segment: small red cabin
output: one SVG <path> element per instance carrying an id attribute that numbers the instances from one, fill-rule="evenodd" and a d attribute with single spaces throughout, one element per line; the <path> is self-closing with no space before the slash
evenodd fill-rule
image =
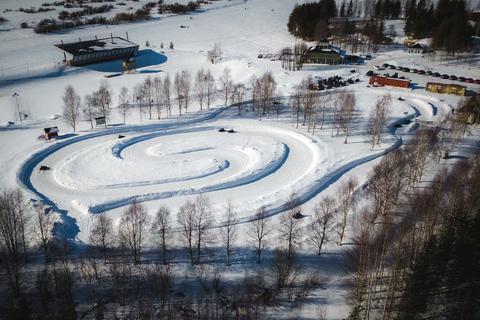
<path id="1" fill-rule="evenodd" d="M 49 140 L 53 137 L 58 136 L 59 129 L 55 125 L 55 127 L 44 128 L 44 130 L 45 140 Z"/>

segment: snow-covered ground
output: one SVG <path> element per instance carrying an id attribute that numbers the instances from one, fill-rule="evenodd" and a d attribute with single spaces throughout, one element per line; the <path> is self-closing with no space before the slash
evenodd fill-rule
<path id="1" fill-rule="evenodd" d="M 415 121 L 394 131 L 393 124 L 403 119 L 414 119 L 437 124 L 461 101 L 460 97 L 427 93 L 424 89 L 427 81 L 452 82 L 418 74 L 403 74 L 413 82 L 411 89 L 371 88 L 364 73 L 375 65 L 386 63 L 480 79 L 478 58 L 466 60 L 432 60 L 417 54 L 407 54 L 400 45 L 383 48 L 359 66 L 305 65 L 301 72 L 282 69 L 280 62 L 257 58 L 259 53 L 278 53 L 282 48 L 294 46 L 295 40 L 287 31 L 288 17 L 295 4 L 305 1 L 277 0 L 220 0 L 204 6 L 198 12 L 175 16 L 156 15 L 149 21 L 116 25 L 82 27 L 51 34 L 37 35 L 31 29 L 21 29 L 19 24 L 57 16 L 58 11 L 30 14 L 14 11 L 21 7 L 41 6 L 38 0 L 2 0 L 0 4 L 0 12 L 8 21 L 0 26 L 0 175 L 2 188 L 20 187 L 32 198 L 43 200 L 60 214 L 64 228 L 58 229 L 59 234 L 80 244 L 88 241 L 88 234 L 97 213 L 106 211 L 116 222 L 134 197 L 144 203 L 152 215 L 161 204 L 169 205 L 174 215 L 185 201 L 202 193 L 208 196 L 218 217 L 230 199 L 242 222 L 247 220 L 264 204 L 272 217 L 281 212 L 284 202 L 293 191 L 302 199 L 302 212 L 308 213 L 321 196 L 334 193 L 338 182 L 354 174 L 363 184 L 369 171 L 385 152 L 401 145 L 415 129 Z M 256 114 L 245 110 L 239 117 L 235 106 L 224 107 L 219 99 L 210 111 L 200 110 L 195 101 L 186 114 L 179 115 L 175 108 L 171 117 L 158 120 L 141 120 L 137 110 L 128 116 L 125 126 L 117 107 L 120 88 L 126 86 L 132 94 L 134 86 L 149 76 L 162 76 L 188 70 L 193 76 L 201 67 L 211 70 L 217 80 L 228 66 L 234 81 L 250 87 L 250 77 L 272 71 L 281 97 L 289 97 L 304 76 L 311 75 L 320 79 L 340 74 L 344 79 L 359 78 L 360 82 L 345 87 L 356 94 L 358 117 L 347 145 L 342 137 L 331 137 L 331 124 L 311 135 L 305 127 L 295 128 L 290 110 L 284 111 L 277 120 L 274 114 L 259 121 Z M 106 62 L 78 68 L 62 66 L 63 55 L 53 44 L 97 37 L 126 36 L 127 32 L 130 40 L 140 45 L 137 72 L 107 79 L 115 96 L 108 128 L 99 127 L 91 130 L 88 121 L 82 121 L 76 133 L 62 120 L 62 96 L 66 85 L 72 85 L 81 97 L 96 90 L 105 74 L 122 71 L 121 61 Z M 363 132 L 366 118 L 378 99 L 388 91 L 393 98 L 388 119 L 391 131 L 373 152 Z M 317 294 L 328 307 L 328 319 L 340 319 L 348 315 L 348 309 L 343 300 L 335 267 L 324 267 L 329 280 L 326 291 Z M 213 66 L 206 60 L 206 53 L 217 43 L 222 47 L 223 59 Z M 44 127 L 59 126 L 61 136 L 50 141 L 40 139 Z M 330 243 L 325 252 L 341 256 L 342 248 Z M 18 109 L 30 115 L 21 123 L 18 118 Z M 479 89 L 480 85 L 463 83 L 470 91 Z M 220 127 L 235 129 L 236 133 L 218 132 Z M 312 254 L 314 249 L 304 244 L 301 249 Z M 40 165 L 49 166 L 51 170 L 40 172 Z M 341 90 L 335 89 L 325 94 L 335 94 Z M 166 49 L 171 41 L 175 49 Z M 143 5 L 128 1 L 129 6 Z M 395 25 L 401 28 L 401 22 L 393 21 Z"/>

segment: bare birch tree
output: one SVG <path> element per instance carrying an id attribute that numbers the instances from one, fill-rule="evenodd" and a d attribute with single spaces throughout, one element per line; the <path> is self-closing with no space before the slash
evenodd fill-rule
<path id="1" fill-rule="evenodd" d="M 402 151 L 393 151 L 384 156 L 379 164 L 375 166 L 369 175 L 368 184 L 366 190 L 367 196 L 372 199 L 373 205 L 372 209 L 373 213 L 372 217 L 374 220 L 370 222 L 374 223 L 379 215 L 385 215 L 388 209 L 397 203 L 399 195 L 405 186 L 406 166 Z"/>
<path id="2" fill-rule="evenodd" d="M 202 194 L 196 197 L 196 201 L 194 203 L 188 200 L 182 207 L 181 205 L 177 218 L 178 222 L 180 226 L 181 240 L 190 257 L 191 265 L 199 264 L 205 248 L 211 241 L 211 230 L 210 230 L 214 223 L 210 202 L 208 197 Z"/>
<path id="3" fill-rule="evenodd" d="M 213 215 L 211 211 L 211 206 L 210 199 L 205 194 L 201 194 L 196 197 L 195 204 L 195 210 L 196 214 L 195 219 L 195 231 L 197 251 L 197 255 L 196 264 L 200 263 L 204 248 L 212 242 L 212 233 L 211 229 L 214 224 L 214 219 Z"/>
<path id="4" fill-rule="evenodd" d="M 95 99 L 93 94 L 86 94 L 84 98 L 84 107 L 83 111 L 84 115 L 84 119 L 88 121 L 90 124 L 92 129 L 94 128 L 93 123 L 95 116 L 95 103 L 94 99 Z"/>
<path id="5" fill-rule="evenodd" d="M 162 90 L 163 96 L 165 100 L 165 105 L 167 113 L 167 117 L 170 116 L 171 116 L 171 81 L 169 73 L 167 72 L 168 73 L 164 76 Z"/>
<path id="6" fill-rule="evenodd" d="M 176 97 L 175 100 L 176 100 L 180 117 L 182 114 L 182 110 L 184 98 L 182 94 L 183 90 L 182 89 L 182 78 L 180 72 L 177 72 L 175 75 L 174 81 L 173 83 Z"/>
<path id="7" fill-rule="evenodd" d="M 267 240 L 268 236 L 271 231 L 270 225 L 268 225 L 266 208 L 267 207 L 263 206 L 258 209 L 256 214 L 252 218 L 249 226 L 248 233 L 256 253 L 256 263 L 260 265 L 261 259 L 261 255 L 267 244 Z"/>
<path id="8" fill-rule="evenodd" d="M 388 107 L 391 102 L 391 94 L 387 93 L 379 99 L 378 99 L 375 105 L 370 112 L 367 127 L 367 133 L 369 136 L 369 140 L 372 146 L 372 150 L 374 149 L 375 145 L 380 143 L 382 135 L 384 130 L 386 117 L 388 113 Z"/>
<path id="9" fill-rule="evenodd" d="M 183 98 L 183 106 L 186 114 L 188 111 L 188 109 L 190 105 L 191 91 L 191 76 L 189 71 L 188 70 L 184 70 L 183 72 L 182 70 L 181 81 L 181 90 Z"/>
<path id="10" fill-rule="evenodd" d="M 110 113 L 110 106 L 112 102 L 113 91 L 110 85 L 106 79 L 102 79 L 100 85 L 99 90 L 94 93 L 95 103 L 97 109 L 99 114 L 107 119 Z M 105 121 L 105 129 L 107 126 L 107 121 Z"/>
<path id="11" fill-rule="evenodd" d="M 210 110 L 211 105 L 212 105 L 215 100 L 216 96 L 215 85 L 215 80 L 209 69 L 208 68 L 205 74 L 206 88 L 206 96 L 207 110 Z"/>
<path id="12" fill-rule="evenodd" d="M 148 110 L 149 118 L 151 121 L 152 117 L 152 106 L 154 101 L 153 100 L 153 84 L 152 80 L 150 76 L 148 76 L 144 79 L 143 84 L 144 90 L 146 103 L 148 104 Z"/>
<path id="13" fill-rule="evenodd" d="M 194 88 L 195 94 L 196 97 L 200 107 L 200 110 L 203 110 L 203 105 L 205 101 L 206 97 L 206 77 L 204 68 L 202 66 L 197 72 L 195 78 Z"/>
<path id="14" fill-rule="evenodd" d="M 241 115 L 242 111 L 242 106 L 244 102 L 245 98 L 245 92 L 246 90 L 244 85 L 242 84 L 238 84 L 234 86 L 233 91 L 231 97 L 232 103 L 236 104 L 237 106 L 238 111 L 238 115 Z"/>
<path id="15" fill-rule="evenodd" d="M 145 89 L 144 85 L 140 83 L 134 86 L 134 96 L 138 104 L 139 113 L 140 117 L 140 121 L 143 122 L 143 106 L 146 100 L 146 96 Z"/>
<path id="16" fill-rule="evenodd" d="M 266 71 L 260 78 L 256 79 L 255 83 L 257 99 L 258 103 L 258 107 L 257 111 L 259 115 L 259 122 L 262 118 L 262 114 L 267 114 L 267 119 L 269 116 L 270 109 L 276 89 L 276 84 L 274 80 L 273 75 L 271 71 Z"/>
<path id="17" fill-rule="evenodd" d="M 341 183 L 337 189 L 337 193 L 339 201 L 340 206 L 339 207 L 338 214 L 340 215 L 341 221 L 339 224 L 339 230 L 338 232 L 339 236 L 339 240 L 338 244 L 341 245 L 344 237 L 345 230 L 347 223 L 347 217 L 349 212 L 353 209 L 354 203 L 354 192 L 358 185 L 357 179 L 352 176 L 346 180 Z"/>
<path id="18" fill-rule="evenodd" d="M 103 263 L 106 264 L 107 262 L 107 252 L 114 242 L 113 220 L 107 216 L 107 215 L 104 211 L 98 215 L 93 227 L 90 232 L 89 238 L 92 243 L 96 246 L 101 253 L 103 258 Z"/>
<path id="19" fill-rule="evenodd" d="M 35 230 L 36 240 L 44 254 L 46 263 L 49 262 L 49 257 L 48 253 L 49 249 L 53 243 L 53 237 L 51 233 L 53 226 L 54 221 L 53 216 L 49 209 L 45 209 L 45 206 L 43 202 L 38 202 L 35 207 L 37 222 Z"/>
<path id="20" fill-rule="evenodd" d="M 21 296 L 21 286 L 23 282 L 25 265 L 27 260 L 25 238 L 25 212 L 22 205 L 19 201 L 24 201 L 16 197 L 20 191 L 5 191 L 0 197 L 0 250 L 1 266 L 4 268 L 6 277 L 13 291 L 13 295 L 17 298 Z"/>
<path id="21" fill-rule="evenodd" d="M 316 249 L 316 254 L 319 255 L 324 244 L 331 240 L 330 235 L 333 225 L 333 220 L 336 208 L 335 207 L 335 200 L 331 197 L 325 196 L 314 206 L 313 211 L 312 221 L 308 226 L 308 230 L 310 234 L 311 242 L 315 245 Z"/>
<path id="22" fill-rule="evenodd" d="M 159 120 L 161 119 L 163 100 L 163 83 L 161 78 L 158 75 L 153 78 L 153 95 L 157 111 L 157 119 Z"/>
<path id="23" fill-rule="evenodd" d="M 217 43 L 215 43 L 213 48 L 211 49 L 213 50 L 208 51 L 207 56 L 207 60 L 211 62 L 212 64 L 216 64 L 217 61 L 221 59 L 221 52 L 222 54 L 221 46 Z"/>
<path id="24" fill-rule="evenodd" d="M 354 93 L 353 92 L 349 92 L 345 94 L 345 95 L 343 103 L 346 111 L 344 131 L 345 133 L 345 138 L 344 143 L 347 144 L 347 139 L 348 139 L 350 123 L 353 112 L 354 114 L 356 103 L 356 98 Z"/>
<path id="25" fill-rule="evenodd" d="M 180 240 L 183 246 L 188 253 L 190 259 L 191 265 L 195 264 L 194 258 L 195 242 L 194 234 L 195 228 L 195 204 L 188 199 L 179 209 L 177 216 L 177 220 L 180 227 Z"/>
<path id="26" fill-rule="evenodd" d="M 231 265 L 230 260 L 231 256 L 235 251 L 235 244 L 237 240 L 238 236 L 237 214 L 234 210 L 232 205 L 231 200 L 229 200 L 226 208 L 222 216 L 224 226 L 221 230 L 221 234 L 223 242 L 223 245 L 225 249 L 227 260 L 226 265 L 229 266 Z"/>
<path id="27" fill-rule="evenodd" d="M 298 218 L 300 202 L 299 197 L 295 193 L 291 193 L 284 205 L 284 212 L 280 216 L 279 226 L 279 230 L 280 238 L 285 241 L 286 245 L 286 249 L 287 259 L 293 259 L 296 246 L 296 242 L 299 238 L 300 234 L 299 225 L 300 220 Z"/>
<path id="28" fill-rule="evenodd" d="M 141 253 L 146 229 L 149 222 L 149 217 L 145 207 L 135 199 L 133 199 L 130 206 L 126 209 L 121 218 L 119 225 L 119 235 L 121 242 L 125 244 L 133 259 L 135 266 L 141 261 Z"/>
<path id="29" fill-rule="evenodd" d="M 63 117 L 67 123 L 71 126 L 74 132 L 76 131 L 76 127 L 80 117 L 81 97 L 76 93 L 74 89 L 71 85 L 66 85 L 64 94 L 62 98 L 63 100 L 63 106 L 62 110 L 63 114 Z"/>
<path id="30" fill-rule="evenodd" d="M 120 91 L 119 98 L 118 97 L 120 105 L 119 111 L 122 117 L 123 117 L 123 122 L 125 126 L 126 122 L 126 118 L 130 113 L 128 93 L 128 89 L 126 87 L 122 87 Z"/>
<path id="31" fill-rule="evenodd" d="M 222 95 L 224 102 L 224 106 L 227 106 L 231 93 L 233 85 L 233 82 L 231 74 L 231 70 L 229 67 L 225 67 L 222 74 L 220 78 L 220 82 L 222 87 Z"/>
<path id="32" fill-rule="evenodd" d="M 163 264 L 167 266 L 167 251 L 169 247 L 173 237 L 171 224 L 170 219 L 170 210 L 167 206 L 163 205 L 158 210 L 154 219 L 151 230 L 154 237 L 154 241 L 161 247 L 162 253 Z"/>

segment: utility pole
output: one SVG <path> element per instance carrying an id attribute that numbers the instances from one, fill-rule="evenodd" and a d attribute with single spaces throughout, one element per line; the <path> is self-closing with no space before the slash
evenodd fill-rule
<path id="1" fill-rule="evenodd" d="M 17 93 L 15 93 L 11 96 L 15 98 L 18 112 L 21 124 L 22 122 L 23 124 L 22 116 L 19 108 L 18 99 L 19 94 Z"/>

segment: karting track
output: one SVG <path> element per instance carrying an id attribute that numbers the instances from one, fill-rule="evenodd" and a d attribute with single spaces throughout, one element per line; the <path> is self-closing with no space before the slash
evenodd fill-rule
<path id="1" fill-rule="evenodd" d="M 250 120 L 237 120 L 225 124 L 236 127 L 236 133 L 220 132 L 209 122 L 223 111 L 220 109 L 205 116 L 181 123 L 146 125 L 137 127 L 105 130 L 57 141 L 47 148 L 32 156 L 22 165 L 18 175 L 19 182 L 60 213 L 63 219 L 64 237 L 77 240 L 78 233 L 87 230 L 94 214 L 102 212 L 121 212 L 134 198 L 147 205 L 155 203 L 152 212 L 159 201 L 171 207 L 173 213 L 188 199 L 192 199 L 202 193 L 208 195 L 212 203 L 222 207 L 230 200 L 235 204 L 241 221 L 247 221 L 261 205 L 265 205 L 270 216 L 281 212 L 285 201 L 292 192 L 296 193 L 304 203 L 311 199 L 354 167 L 372 160 L 384 154 L 382 152 L 345 160 L 332 166 L 331 157 L 332 150 L 313 136 L 300 133 L 292 129 Z M 402 143 L 399 137 L 389 151 Z M 40 165 L 47 165 L 51 170 L 40 171 Z M 120 131 L 125 138 L 117 138 Z"/>

